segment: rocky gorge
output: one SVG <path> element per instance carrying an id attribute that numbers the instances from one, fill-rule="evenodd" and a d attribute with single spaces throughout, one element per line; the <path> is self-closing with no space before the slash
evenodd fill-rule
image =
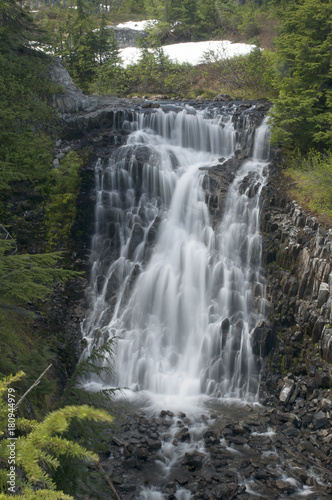
<path id="1" fill-rule="evenodd" d="M 252 337 L 253 351 L 260 360 L 260 404 L 239 405 L 215 400 L 199 414 L 165 408 L 157 412 L 125 403 L 116 421 L 116 430 L 109 433 L 108 452 L 101 456 L 101 463 L 122 499 L 189 499 L 278 498 L 299 498 L 320 499 L 332 497 L 331 446 L 332 399 L 330 389 L 332 385 L 332 316 L 331 231 L 323 227 L 314 216 L 308 214 L 288 196 L 279 152 L 275 151 L 268 169 L 268 179 L 260 198 L 260 224 L 262 240 L 262 262 L 265 291 L 265 318 L 257 324 Z M 97 158 L 108 158 L 116 147 L 124 143 L 129 132 L 128 126 L 135 111 L 153 112 L 162 104 L 158 101 L 132 100 L 113 98 L 86 97 L 71 83 L 63 69 L 57 65 L 57 78 L 68 90 L 55 98 L 55 104 L 61 113 L 63 134 L 57 144 L 54 167 L 68 151 L 88 147 L 92 151 L 90 164 L 85 167 L 85 188 L 78 201 L 79 209 L 88 214 L 84 232 L 85 243 L 74 251 L 83 269 L 89 269 L 89 239 L 92 233 L 94 200 L 93 165 Z M 226 161 L 222 157 L 215 166 L 207 170 L 203 186 L 213 223 L 217 224 L 223 213 L 225 196 L 237 170 L 250 154 L 252 144 L 243 143 L 233 159 Z M 72 311 L 66 320 L 71 342 L 79 344 L 80 332 L 79 325 L 87 306 L 83 288 L 71 305 Z M 252 126 L 261 122 L 269 107 L 269 103 L 244 102 L 238 102 L 234 120 L 240 128 L 254 104 Z M 249 187 L 252 179 L 248 175 L 243 184 L 243 191 Z M 198 108 L 209 103 L 190 102 Z M 162 102 L 163 107 L 173 107 L 173 102 Z"/>

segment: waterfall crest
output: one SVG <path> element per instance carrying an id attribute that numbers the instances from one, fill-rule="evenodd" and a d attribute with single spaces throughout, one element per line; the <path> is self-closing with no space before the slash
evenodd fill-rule
<path id="1" fill-rule="evenodd" d="M 259 194 L 265 182 L 265 169 L 268 159 L 268 128 L 265 122 L 256 129 L 252 159 L 246 161 L 238 171 L 227 196 L 223 219 L 214 231 L 206 202 L 203 184 L 206 169 L 217 164 L 219 157 L 230 158 L 243 139 L 234 126 L 231 113 L 200 112 L 188 107 L 179 112 L 158 110 L 154 113 L 137 115 L 126 145 L 119 148 L 107 162 L 98 161 L 96 165 L 96 204 L 95 233 L 92 240 L 91 309 L 83 326 L 83 332 L 88 344 L 84 356 L 110 338 L 116 339 L 116 353 L 113 361 L 115 377 L 105 384 L 183 397 L 204 394 L 253 400 L 257 397 L 259 376 L 256 360 L 252 353 L 250 337 L 254 327 L 263 316 L 261 305 L 264 285 L 260 273 L 261 244 L 259 232 Z M 243 133 L 249 142 L 253 140 L 248 128 Z"/>

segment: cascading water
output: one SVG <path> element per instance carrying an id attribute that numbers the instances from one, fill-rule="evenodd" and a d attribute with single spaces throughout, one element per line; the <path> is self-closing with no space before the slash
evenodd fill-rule
<path id="1" fill-rule="evenodd" d="M 252 353 L 250 335 L 263 313 L 261 309 L 263 286 L 260 274 L 259 195 L 265 180 L 264 172 L 268 157 L 268 126 L 264 123 L 255 132 L 253 158 L 244 162 L 229 190 L 222 221 L 214 231 L 206 200 L 204 182 L 206 171 L 217 163 L 220 157 L 230 158 L 241 142 L 240 132 L 235 130 L 231 113 L 201 112 L 188 107 L 178 112 L 157 112 L 137 115 L 127 142 L 107 161 L 98 161 L 96 167 L 96 228 L 92 243 L 91 310 L 84 324 L 84 334 L 88 344 L 84 356 L 111 338 L 116 338 L 116 354 L 113 361 L 115 377 L 104 382 L 109 385 L 183 397 L 204 394 L 253 400 L 257 397 L 259 376 L 256 360 Z M 247 141 L 252 140 L 246 128 Z"/>

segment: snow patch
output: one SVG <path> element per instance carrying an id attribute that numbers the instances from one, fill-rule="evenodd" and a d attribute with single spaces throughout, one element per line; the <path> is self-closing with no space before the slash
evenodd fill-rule
<path id="1" fill-rule="evenodd" d="M 154 24 L 158 22 L 157 20 L 144 20 L 142 21 L 130 21 L 123 23 L 118 24 L 116 27 L 119 28 L 128 28 L 134 30 L 140 31 L 144 31 L 147 27 L 149 25 Z"/>
<path id="2" fill-rule="evenodd" d="M 248 54 L 257 46 L 243 43 L 233 43 L 227 40 L 221 41 L 213 41 L 193 42 L 181 43 L 163 46 L 164 53 L 170 57 L 172 61 L 176 61 L 180 63 L 188 63 L 193 65 L 197 65 L 204 62 L 204 53 L 213 51 L 221 59 L 227 59 L 235 56 Z M 141 53 L 141 49 L 134 47 L 127 47 L 119 51 L 123 66 L 126 67 L 137 62 Z"/>

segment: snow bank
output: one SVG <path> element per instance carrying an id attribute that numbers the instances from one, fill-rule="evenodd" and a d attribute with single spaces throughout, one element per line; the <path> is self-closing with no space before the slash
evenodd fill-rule
<path id="1" fill-rule="evenodd" d="M 208 51 L 214 51 L 221 58 L 230 58 L 239 55 L 246 55 L 257 46 L 243 43 L 233 43 L 227 40 L 222 41 L 215 41 L 193 42 L 181 43 L 163 46 L 164 53 L 168 55 L 172 60 L 181 63 L 188 63 L 195 65 L 203 63 L 204 53 Z M 125 68 L 130 64 L 134 63 L 139 59 L 140 53 L 140 49 L 136 47 L 126 47 L 128 48 L 121 49 L 119 54 L 123 62 L 122 64 Z"/>

